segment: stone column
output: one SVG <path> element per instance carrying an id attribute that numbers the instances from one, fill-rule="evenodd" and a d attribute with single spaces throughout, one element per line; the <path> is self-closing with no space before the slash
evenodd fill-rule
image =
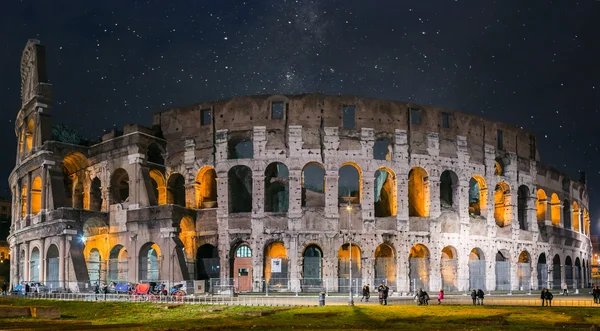
<path id="1" fill-rule="evenodd" d="M 396 177 L 397 181 L 397 231 L 408 231 L 409 228 L 408 223 L 409 219 L 408 194 L 408 174 L 404 172 L 400 172 Z"/>
<path id="2" fill-rule="evenodd" d="M 438 218 L 441 214 L 440 190 L 440 181 L 439 176 L 429 176 L 429 193 L 430 199 L 429 203 L 430 207 L 429 218 Z"/>
<path id="3" fill-rule="evenodd" d="M 429 290 L 432 292 L 437 290 L 441 288 L 442 284 L 441 273 L 441 257 L 439 251 L 435 251 L 431 254 L 429 264 L 430 264 L 429 285 Z"/>
<path id="4" fill-rule="evenodd" d="M 537 264 L 532 262 L 530 262 L 531 270 L 531 274 L 530 287 L 532 290 L 537 289 L 538 289 L 539 286 L 538 281 L 538 277 Z M 525 290 L 529 290 L 529 287 L 528 289 Z"/>
<path id="5" fill-rule="evenodd" d="M 47 250 L 46 245 L 46 239 L 44 238 L 43 237 L 41 241 L 40 256 L 39 278 L 39 279 L 41 283 L 45 283 L 46 281 L 46 254 Z"/>
<path id="6" fill-rule="evenodd" d="M 66 251 L 65 242 L 66 241 L 64 235 L 59 236 L 59 259 L 58 272 L 59 288 L 61 288 L 64 286 L 65 276 L 65 249 Z"/>
<path id="7" fill-rule="evenodd" d="M 486 268 L 487 272 L 486 277 L 486 288 L 488 291 L 492 291 L 496 289 L 496 279 L 495 270 L 496 266 L 495 259 L 495 254 L 489 254 L 491 253 L 487 251 L 485 263 L 486 261 Z"/>
<path id="8" fill-rule="evenodd" d="M 264 172 L 260 171 L 253 171 L 252 198 L 253 202 L 252 215 L 253 218 L 264 218 L 264 212 L 265 194 L 264 190 L 265 182 L 264 184 L 265 179 Z"/>
<path id="9" fill-rule="evenodd" d="M 32 182 L 32 178 L 31 173 L 28 173 L 27 176 L 28 181 L 27 179 L 28 184 L 27 189 L 27 207 L 26 216 L 27 218 L 31 218 L 32 211 L 31 200 Z"/>
<path id="10" fill-rule="evenodd" d="M 469 288 L 470 273 L 469 266 L 469 256 L 470 252 L 468 247 L 462 248 L 459 247 L 458 251 L 460 255 L 457 262 L 458 266 L 457 275 L 458 273 L 458 279 L 457 286 L 459 291 L 467 291 Z"/>
<path id="11" fill-rule="evenodd" d="M 367 284 L 371 284 L 375 286 L 379 284 L 374 284 L 375 257 L 374 259 L 373 255 L 367 257 L 361 256 L 361 275 L 356 275 L 357 279 L 360 276 L 362 279 L 362 283 L 363 285 Z M 361 287 L 359 287 L 359 291 L 356 294 L 360 296 L 360 291 Z M 354 291 L 356 290 L 356 286 L 353 290 Z"/>
<path id="12" fill-rule="evenodd" d="M 292 236 L 289 238 L 288 251 L 288 265 L 290 276 L 290 290 L 293 292 L 301 292 L 300 279 L 301 279 L 298 261 L 299 257 L 298 256 L 298 240 L 297 236 Z"/>
<path id="13" fill-rule="evenodd" d="M 227 217 L 228 215 L 229 206 L 228 185 L 228 181 L 227 172 L 220 172 L 217 176 L 216 180 L 217 186 L 217 198 L 218 202 L 217 215 L 219 217 Z"/>
<path id="14" fill-rule="evenodd" d="M 548 274 L 547 285 L 549 290 L 552 290 L 554 284 L 553 283 L 553 260 L 548 258 L 550 257 L 548 255 L 546 258 L 547 270 Z"/>
<path id="15" fill-rule="evenodd" d="M 325 218 L 339 218 L 339 214 L 338 183 L 339 177 L 337 168 L 336 170 L 327 170 L 325 176 L 326 180 L 325 197 Z"/>
<path id="16" fill-rule="evenodd" d="M 559 288 L 562 290 L 563 289 L 563 285 L 566 284 L 566 274 L 565 265 L 561 260 L 561 267 L 560 265 L 561 275 L 561 283 Z"/>
<path id="17" fill-rule="evenodd" d="M 187 182 L 185 185 L 186 208 L 195 209 L 201 207 L 196 205 L 197 198 L 195 195 L 195 183 L 193 182 Z M 159 203 L 158 202 L 158 195 L 157 197 L 157 204 L 161 204 Z"/>
<path id="18" fill-rule="evenodd" d="M 289 193 L 289 201 L 288 218 L 300 218 L 302 215 L 302 211 L 301 202 L 302 196 L 301 175 L 302 169 L 294 169 L 289 171 L 289 187 L 288 185 Z"/>
<path id="19" fill-rule="evenodd" d="M 360 200 L 363 224 L 363 231 L 373 231 L 375 228 L 374 197 L 374 177 L 369 176 L 363 177 L 362 182 L 363 186 L 361 191 L 362 193 Z"/>
<path id="20" fill-rule="evenodd" d="M 460 221 L 468 223 L 469 219 L 469 180 L 460 180 L 457 186 L 453 186 L 453 191 L 456 190 L 457 194 L 453 194 L 453 198 L 457 200 L 453 203 L 457 206 L 459 218 L 462 220 Z"/>
<path id="21" fill-rule="evenodd" d="M 29 242 L 27 242 L 23 245 L 25 245 L 24 267 L 23 274 L 24 272 L 23 279 L 23 280 L 28 281 L 30 280 L 30 257 L 29 246 Z"/>
<path id="22" fill-rule="evenodd" d="M 532 195 L 534 196 L 527 197 L 526 208 L 526 213 L 527 227 L 528 231 L 534 232 L 538 232 L 537 217 L 537 212 L 536 205 L 537 199 L 535 195 Z"/>
<path id="23" fill-rule="evenodd" d="M 552 224 L 552 209 L 551 198 L 549 197 L 547 197 L 545 204 L 545 211 L 544 224 L 547 226 L 551 226 Z"/>
<path id="24" fill-rule="evenodd" d="M 560 215 L 559 216 L 560 220 L 560 224 L 559 224 L 561 228 L 563 228 L 565 227 L 564 210 L 565 207 L 562 201 L 559 204 L 559 210 Z M 568 206 L 567 207 L 568 209 Z"/>
<path id="25" fill-rule="evenodd" d="M 104 181 L 106 182 L 101 182 L 103 183 L 100 189 L 101 190 L 102 202 L 101 210 L 104 212 L 109 212 L 110 206 L 112 204 L 110 192 L 111 188 L 110 183 L 110 181 Z"/>

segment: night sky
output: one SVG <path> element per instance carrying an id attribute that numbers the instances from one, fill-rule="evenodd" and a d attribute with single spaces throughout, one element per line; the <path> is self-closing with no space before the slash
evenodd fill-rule
<path id="1" fill-rule="evenodd" d="M 0 141 L 5 158 L 0 163 L 0 178 L 7 178 L 14 165 L 16 146 L 14 120 L 20 107 L 20 57 L 28 38 L 40 39 L 46 47 L 49 78 L 54 87 L 53 117 L 55 122 L 68 125 L 91 139 L 96 139 L 105 131 L 131 122 L 150 126 L 153 112 L 174 106 L 250 94 L 320 92 L 330 94 L 349 94 L 430 104 L 459 110 L 518 125 L 537 134 L 542 161 L 579 178 L 578 171 L 586 171 L 591 199 L 592 232 L 599 232 L 595 221 L 600 213 L 600 155 L 598 151 L 600 108 L 600 1 L 451 1 L 367 1 L 363 0 L 273 1 L 83 1 L 3 0 L 0 12 Z M 0 180 L 0 195 L 9 195 L 7 180 Z"/>

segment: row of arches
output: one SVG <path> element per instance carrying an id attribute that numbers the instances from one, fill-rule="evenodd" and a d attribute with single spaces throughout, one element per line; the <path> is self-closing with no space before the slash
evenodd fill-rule
<path id="1" fill-rule="evenodd" d="M 567 199 L 564 199 L 561 207 L 561 201 L 556 193 L 552 193 L 549 200 L 544 189 L 538 189 L 537 194 L 537 206 L 536 210 L 537 214 L 537 220 L 542 221 L 546 220 L 548 216 L 554 226 L 561 226 L 561 208 L 562 212 L 563 227 L 566 228 L 589 235 L 591 228 L 589 213 L 586 208 L 581 208 L 576 200 L 571 202 Z"/>

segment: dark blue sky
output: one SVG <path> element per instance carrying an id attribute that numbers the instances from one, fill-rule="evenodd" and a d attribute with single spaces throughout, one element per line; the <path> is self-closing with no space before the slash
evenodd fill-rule
<path id="1" fill-rule="evenodd" d="M 80 1 L 4 0 L 0 13 L 0 123 L 0 139 L 6 158 L 0 164 L 0 178 L 6 178 L 14 165 L 15 146 L 14 119 L 20 106 L 20 85 L 19 68 L 22 49 L 29 38 L 39 38 L 47 48 L 49 78 L 54 85 L 54 121 L 70 126 L 92 138 L 100 136 L 104 130 L 130 123 L 150 124 L 153 112 L 172 106 L 247 94 L 320 92 L 333 94 L 340 93 L 418 102 L 453 108 L 521 126 L 538 134 L 542 161 L 579 178 L 577 171 L 586 171 L 592 200 L 591 215 L 594 221 L 600 213 L 596 191 L 600 189 L 599 142 L 600 76 L 600 1 L 400 1 L 328 0 L 314 1 Z M 0 181 L 0 194 L 8 194 L 6 181 Z"/>

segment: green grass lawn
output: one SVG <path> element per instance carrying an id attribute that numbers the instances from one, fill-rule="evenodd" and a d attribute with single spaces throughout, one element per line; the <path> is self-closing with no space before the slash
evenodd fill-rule
<path id="1" fill-rule="evenodd" d="M 401 330 L 543 330 L 562 328 L 588 330 L 592 324 L 600 324 L 600 310 L 596 308 L 538 307 L 472 306 L 363 306 L 351 307 L 341 306 L 282 308 L 260 307 L 188 305 L 175 305 L 144 303 L 79 302 L 15 299 L 0 299 L 0 305 L 37 306 L 51 305 L 60 307 L 62 319 L 53 321 L 48 321 L 29 318 L 14 318 L 0 319 L 0 329 L 30 328 L 63 329 L 79 330 L 84 329 L 107 329 L 108 327 L 128 329 L 191 330 L 195 329 L 212 330 L 289 330 L 293 329 L 312 330 L 326 329 L 331 330 L 351 329 L 356 330 L 392 329 Z M 259 311 L 267 311 L 267 316 L 252 316 Z"/>

